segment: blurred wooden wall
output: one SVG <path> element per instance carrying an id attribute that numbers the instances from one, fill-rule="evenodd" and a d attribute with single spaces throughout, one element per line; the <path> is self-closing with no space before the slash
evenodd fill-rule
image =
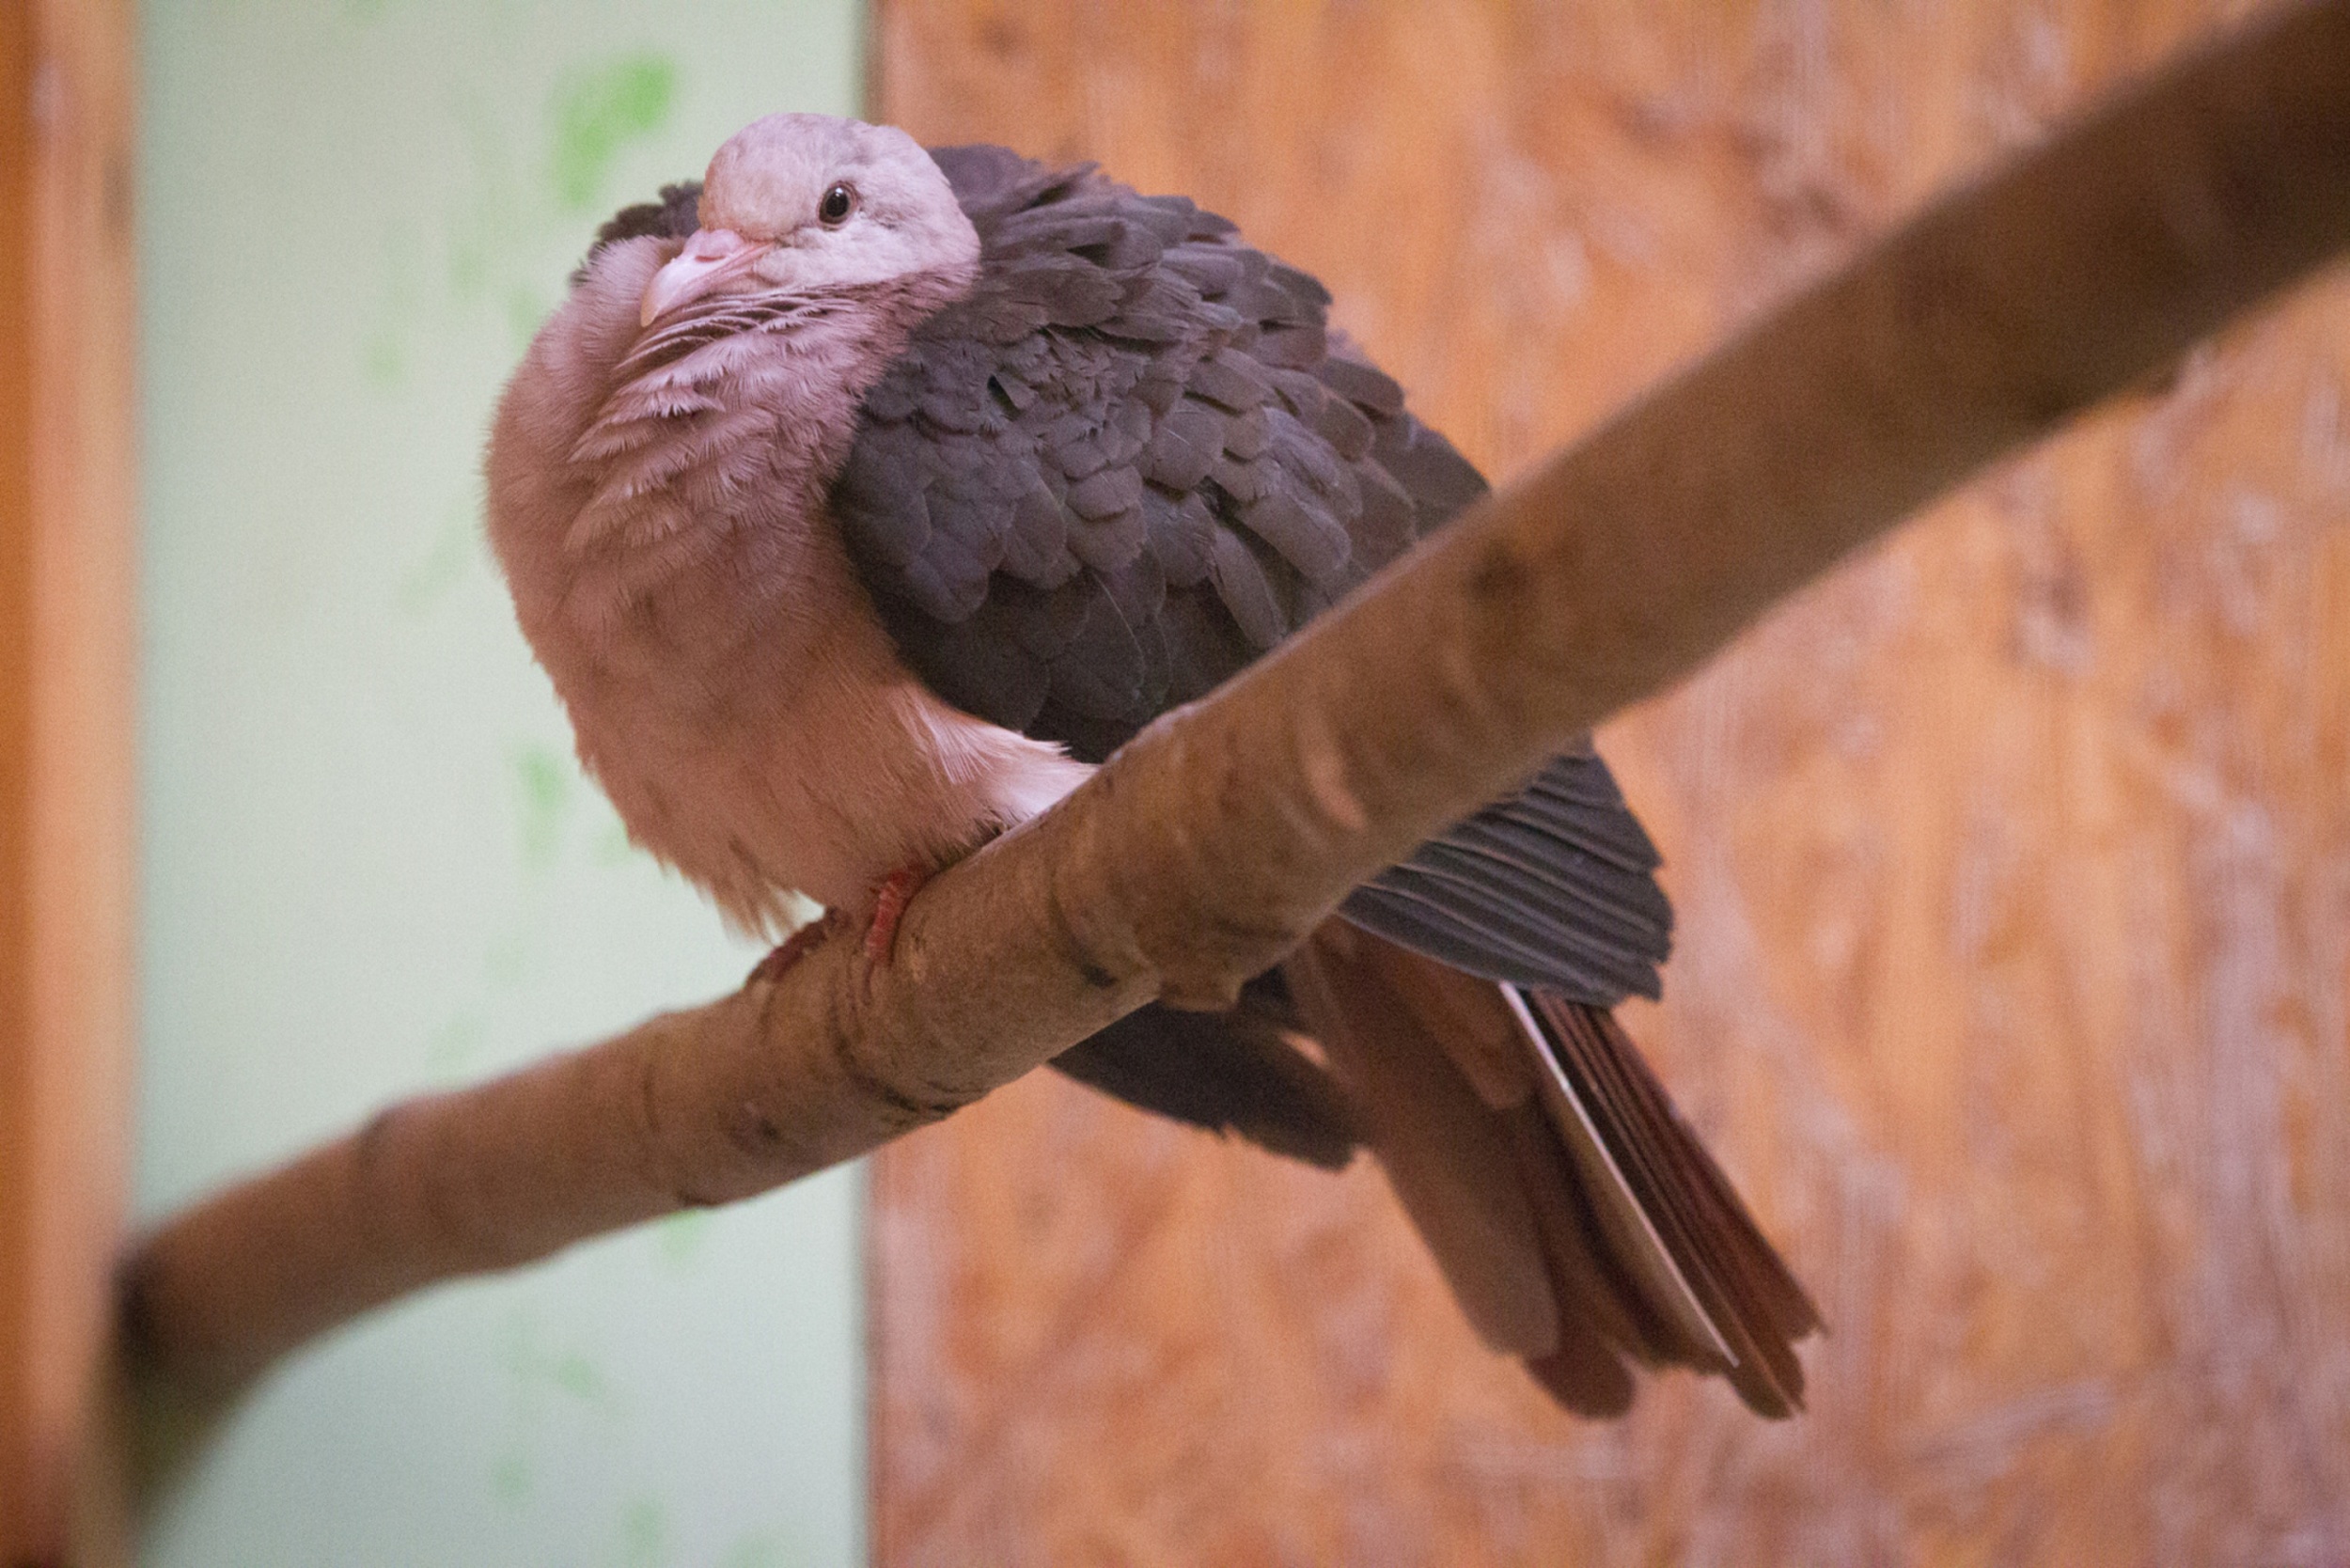
<path id="1" fill-rule="evenodd" d="M 106 1280 L 122 1209 L 130 1062 L 133 819 L 133 333 L 131 9 L 126 0 L 0 0 L 0 1566 L 63 1561 L 73 1473 L 104 1325 Z"/>
<path id="2" fill-rule="evenodd" d="M 1042 1073 L 882 1156 L 874 1182 L 875 1543 L 885 1563 L 2350 1563 L 2350 284 L 2338 277 L 2237 332 L 2164 388 L 2009 466 L 1819 587 L 1680 692 L 1611 727 L 1602 743 L 1664 848 L 1682 930 L 1663 1004 L 1629 1020 L 1822 1301 L 1833 1334 L 1810 1345 L 1811 1413 L 1784 1426 L 1751 1419 L 1721 1387 L 1654 1378 L 1622 1425 L 1578 1425 L 1474 1343 L 1370 1168 L 1334 1180 L 1140 1119 Z M 1340 317 L 1470 454 L 1503 478 L 2070 105 L 2244 10 L 2193 0 L 1177 6 L 887 0 L 879 12 L 877 112 L 933 142 L 990 138 L 1198 196 L 1334 288 Z"/>

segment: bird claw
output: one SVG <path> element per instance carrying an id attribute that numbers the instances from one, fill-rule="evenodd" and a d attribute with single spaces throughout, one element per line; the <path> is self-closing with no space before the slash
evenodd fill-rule
<path id="1" fill-rule="evenodd" d="M 799 928 L 760 960 L 745 979 L 744 986 L 761 983 L 771 984 L 780 980 L 786 972 L 836 932 L 840 924 L 830 911 Z"/>
<path id="2" fill-rule="evenodd" d="M 867 957 L 877 967 L 891 962 L 898 927 L 911 900 L 928 879 L 928 872 L 909 866 L 892 872 L 875 889 L 875 909 L 863 944 Z M 829 911 L 795 931 L 761 959 L 745 979 L 744 985 L 776 983 L 796 964 L 841 929 L 842 919 L 837 911 Z"/>
<path id="3" fill-rule="evenodd" d="M 927 880 L 927 871 L 907 866 L 891 872 L 876 889 L 876 907 L 866 936 L 865 949 L 868 959 L 875 965 L 886 965 L 892 959 L 898 926 L 913 896 Z"/>

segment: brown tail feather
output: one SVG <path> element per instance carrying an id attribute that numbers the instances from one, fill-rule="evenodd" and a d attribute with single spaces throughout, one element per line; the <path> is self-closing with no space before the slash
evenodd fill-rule
<path id="1" fill-rule="evenodd" d="M 1762 1238 L 1727 1181 L 1672 1106 L 1609 1012 L 1539 993 L 1528 999 L 1546 1038 L 1625 1172 L 1626 1179 L 1730 1357 L 1723 1371 L 1749 1405 L 1766 1416 L 1787 1416 L 1801 1406 L 1803 1374 L 1791 1343 L 1818 1326 L 1817 1314 L 1785 1265 Z"/>
<path id="2" fill-rule="evenodd" d="M 1573 1047 L 1581 1043 L 1581 1031 L 1560 1040 L 1546 1009 L 1537 1012 L 1526 994 L 1496 986 L 1501 1004 L 1519 1025 L 1522 1047 L 1536 1060 L 1543 1110 L 1575 1173 L 1575 1191 L 1593 1215 L 1602 1248 L 1630 1281 L 1634 1296 L 1650 1309 L 1653 1328 L 1646 1342 L 1656 1360 L 1724 1372 L 1737 1362 L 1736 1353 L 1713 1319 L 1691 1278 L 1684 1235 L 1672 1228 L 1677 1215 L 1654 1200 L 1665 1177 L 1655 1168 L 1652 1150 L 1636 1137 L 1610 1137 L 1613 1084 L 1593 1088 L 1590 1074 Z"/>
<path id="3" fill-rule="evenodd" d="M 1633 1395 L 1626 1359 L 1721 1372 L 1758 1413 L 1784 1417 L 1800 1407 L 1803 1380 L 1791 1344 L 1819 1326 L 1818 1313 L 1607 1011 L 1543 993 L 1516 993 L 1334 922 L 1292 959 L 1288 976 L 1303 1019 L 1355 1097 L 1361 1129 L 1475 1325 L 1495 1348 L 1518 1356 L 1559 1403 L 1588 1416 L 1621 1414 Z"/>
<path id="4" fill-rule="evenodd" d="M 1401 1202 L 1421 1233 L 1474 1327 L 1495 1349 L 1524 1356 L 1546 1356 L 1559 1345 L 1558 1315 L 1530 1208 L 1516 1177 L 1512 1149 L 1495 1134 L 1494 1115 L 1443 1053 L 1434 1050 L 1381 965 L 1365 962 L 1376 949 L 1318 935 L 1285 966 L 1293 1000 L 1353 1098 L 1357 1130 L 1377 1152 Z"/>

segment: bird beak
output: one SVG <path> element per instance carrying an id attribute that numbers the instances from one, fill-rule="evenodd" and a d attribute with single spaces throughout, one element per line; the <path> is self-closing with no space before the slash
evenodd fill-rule
<path id="1" fill-rule="evenodd" d="M 775 247 L 774 242 L 752 242 L 728 229 L 704 229 L 694 232 L 682 252 L 657 271 L 646 286 L 640 306 L 640 327 L 650 326 L 657 318 L 749 271 Z"/>

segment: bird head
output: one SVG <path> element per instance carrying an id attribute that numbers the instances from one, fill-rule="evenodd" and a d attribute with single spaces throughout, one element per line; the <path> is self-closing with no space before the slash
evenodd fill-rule
<path id="1" fill-rule="evenodd" d="M 812 292 L 882 283 L 917 273 L 966 273 L 977 261 L 979 242 L 939 167 L 912 137 L 894 128 L 814 114 L 775 114 L 755 121 L 721 146 L 709 167 L 697 212 L 700 226 L 678 256 L 654 274 L 642 295 L 640 324 L 645 325 L 696 299 L 720 292 Z"/>

